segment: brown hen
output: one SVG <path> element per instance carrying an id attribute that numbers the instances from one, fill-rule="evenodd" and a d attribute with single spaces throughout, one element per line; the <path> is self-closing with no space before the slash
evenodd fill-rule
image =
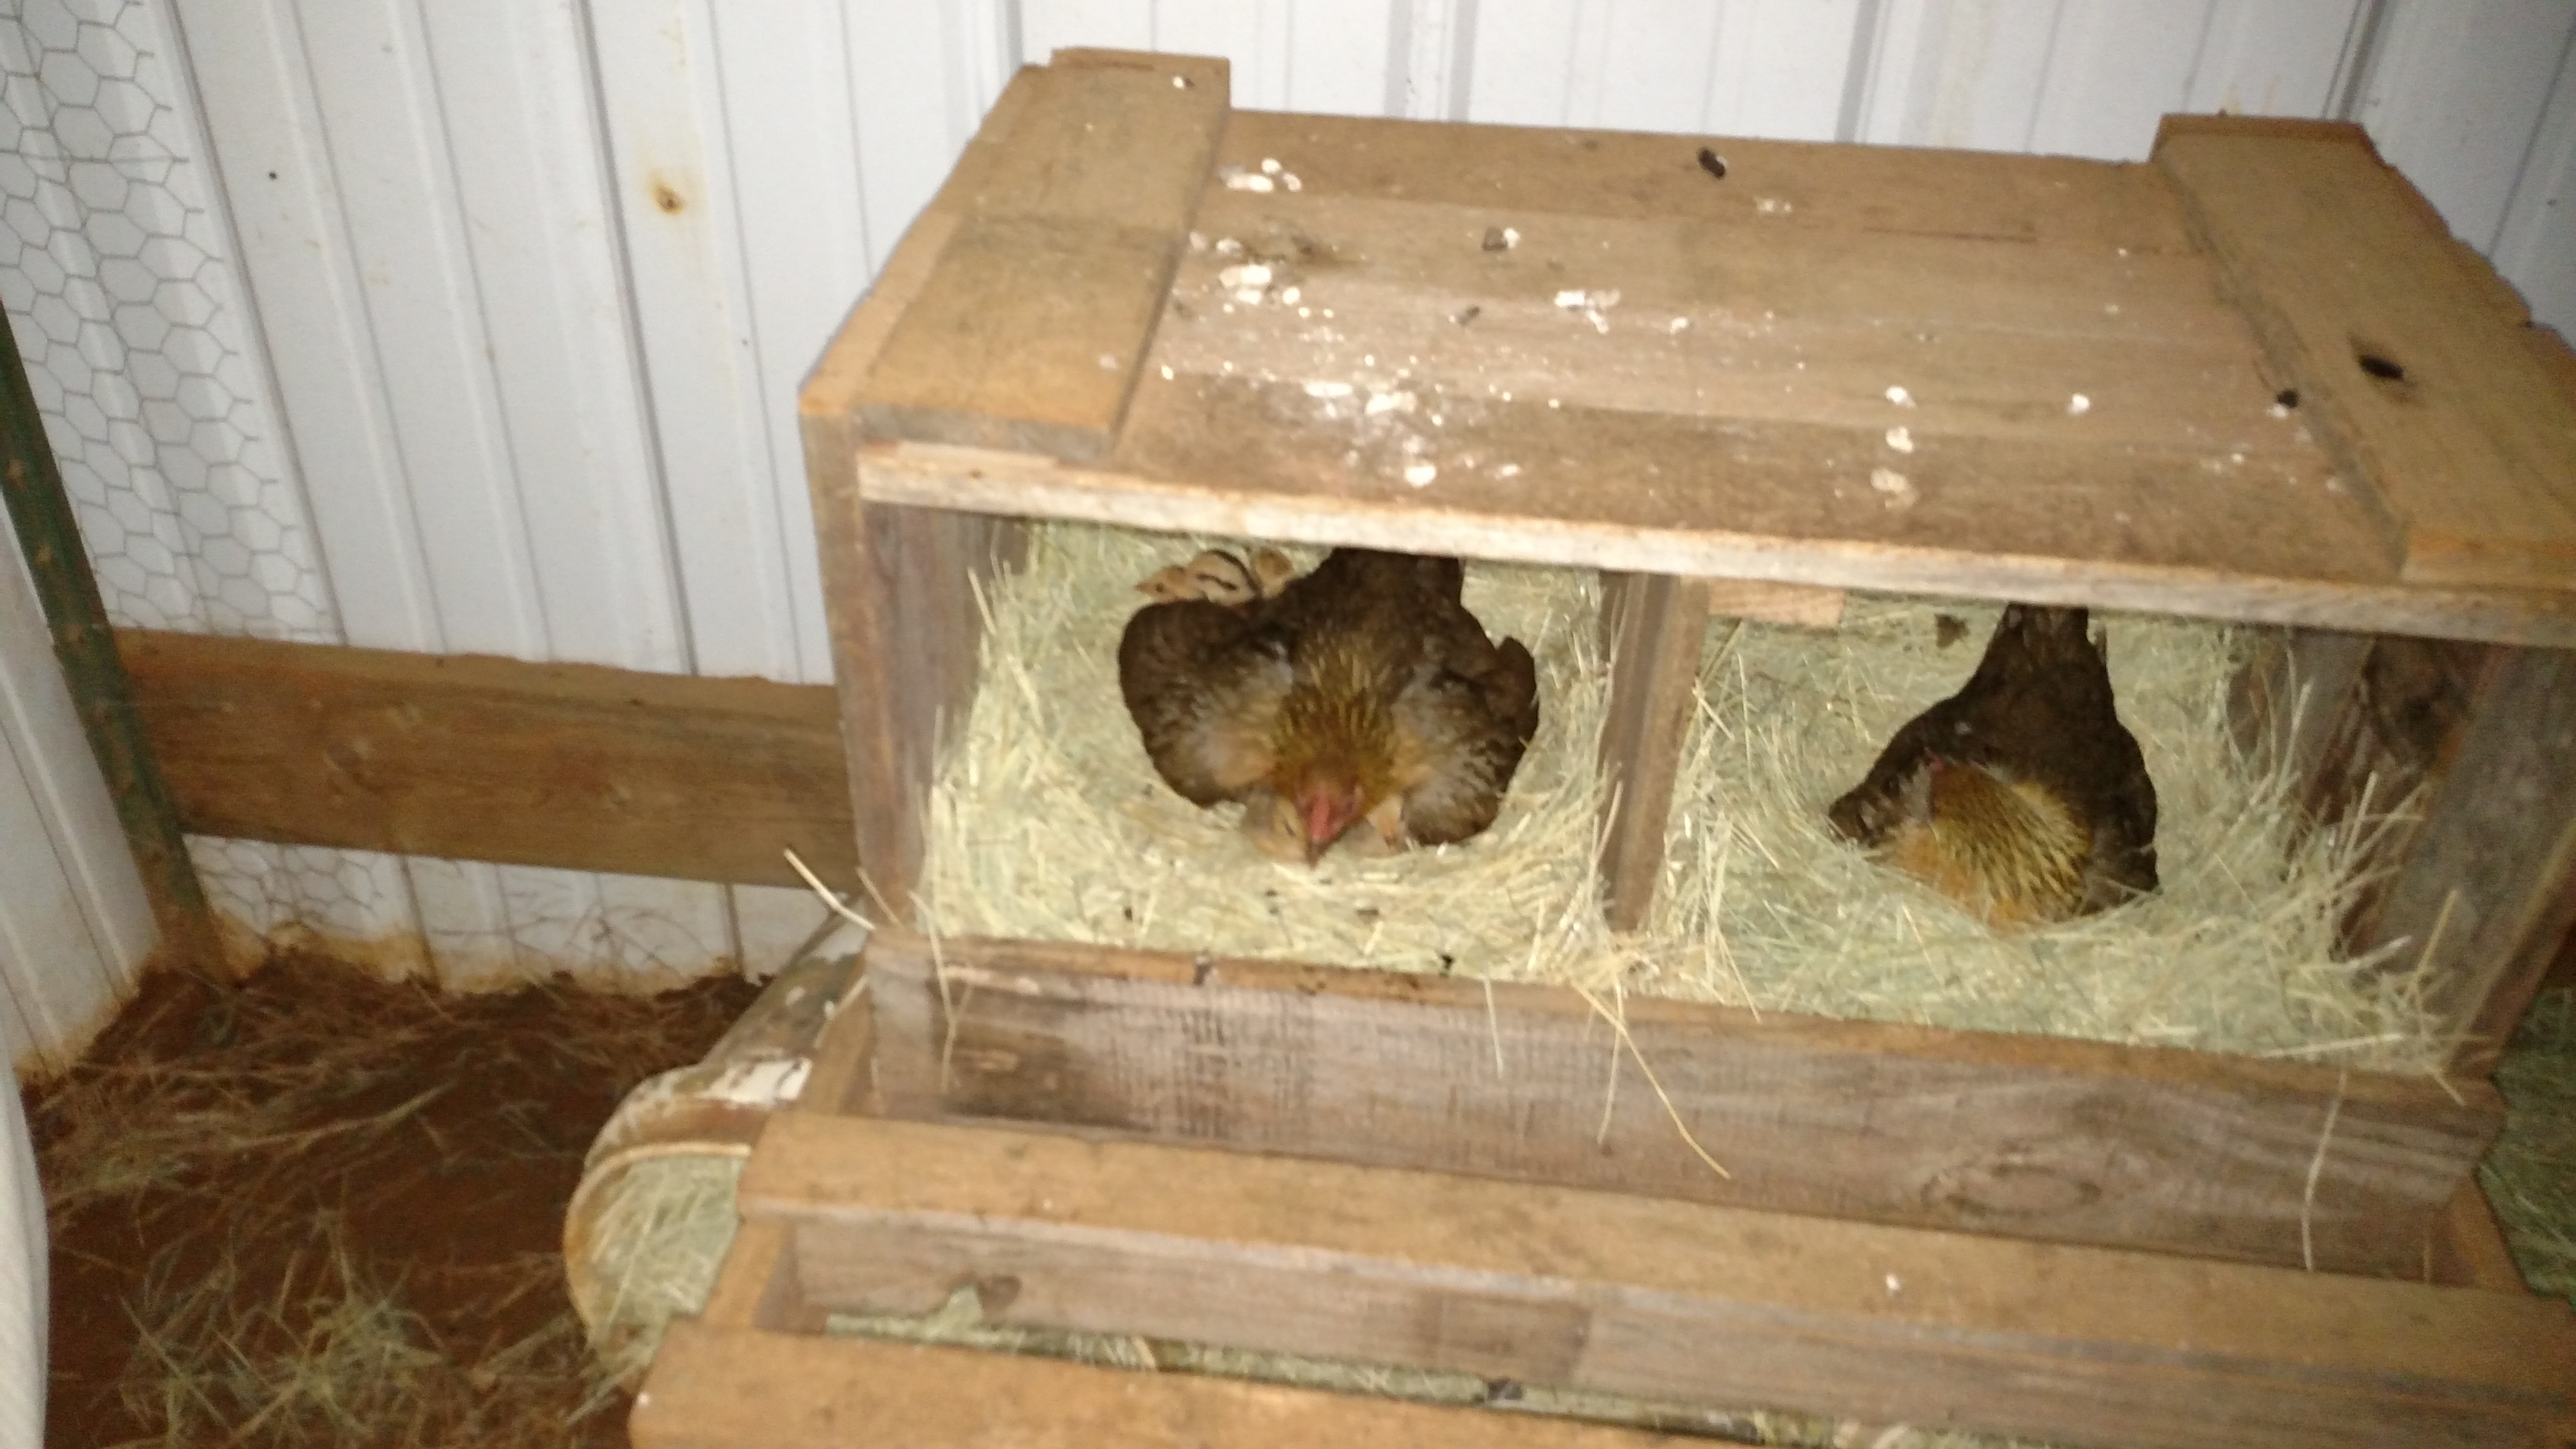
<path id="1" fill-rule="evenodd" d="M 1157 772 L 1175 791 L 1203 807 L 1236 800 L 1246 805 L 1244 828 L 1264 852 L 1312 863 L 1363 819 L 1374 828 L 1356 838 L 1369 848 L 1463 841 L 1490 826 L 1539 718 L 1534 660 L 1519 640 L 1493 641 L 1461 602 L 1462 566 L 1454 561 L 1342 548 L 1276 594 L 1230 605 L 1189 598 L 1146 605 L 1128 621 L 1119 652 L 1121 691 Z"/>
<path id="2" fill-rule="evenodd" d="M 2156 796 L 2136 740 L 2118 718 L 2102 646 L 2089 636 L 2087 610 L 2018 605 L 2007 607 L 1976 670 L 1959 692 L 1921 712 L 1895 734 L 1861 783 L 1832 804 L 1828 817 L 1836 830 L 2000 928 L 2056 921 L 2108 908 L 2156 888 Z"/>

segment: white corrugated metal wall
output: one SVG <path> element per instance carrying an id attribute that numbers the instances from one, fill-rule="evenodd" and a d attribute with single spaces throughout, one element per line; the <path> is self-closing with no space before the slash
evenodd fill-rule
<path id="1" fill-rule="evenodd" d="M 828 679 L 812 540 L 792 423 L 795 383 L 1019 62 L 1074 43 L 1227 54 L 1243 106 L 2141 157 L 2169 109 L 2354 116 L 2552 321 L 2575 325 L 2576 0 L 2168 0 L 1174 0 L 617 0 L 0 0 L 0 295 L 25 350 L 113 612 L 127 624 L 809 681 Z M 578 967 L 699 971 L 725 960 L 774 960 L 818 915 L 793 893 L 199 840 L 197 860 L 220 904 L 259 930 L 309 929 L 461 984 Z M 75 1039 L 149 938 L 130 886 L 100 890 L 101 813 L 59 806 L 37 826 L 0 773 L 0 946 L 9 952 L 12 1051 Z M 4 714 L 20 779 L 52 778 L 78 740 Z"/>

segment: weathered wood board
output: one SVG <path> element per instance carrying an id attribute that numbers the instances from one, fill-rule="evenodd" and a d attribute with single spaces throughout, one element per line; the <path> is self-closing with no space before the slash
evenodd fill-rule
<path id="1" fill-rule="evenodd" d="M 867 949 L 876 1034 L 873 1110 L 917 1121 L 1007 1120 L 1357 1163 L 1477 1174 L 1863 1220 L 2122 1246 L 2420 1278 L 2429 1237 L 2501 1122 L 2501 1105 L 2485 1083 L 2460 1083 L 2458 1100 L 2428 1081 L 2177 1051 L 1794 1017 L 1631 997 L 1623 1005 L 1629 1052 L 1602 1015 L 1569 990 L 1031 942 L 924 939 L 886 930 Z M 1675 1116 L 1730 1175 L 1713 1172 L 1676 1129 Z"/>
<path id="2" fill-rule="evenodd" d="M 187 830 L 209 835 L 505 863 L 752 884 L 800 885 L 781 853 L 790 847 L 828 880 L 851 881 L 857 867 L 834 693 L 823 688 L 457 655 L 433 655 L 130 630 L 116 640 L 134 683 L 139 713 Z"/>
<path id="3" fill-rule="evenodd" d="M 2543 1445 L 2567 1430 L 2576 1382 L 2576 1318 L 2557 1300 L 1761 1213 L 1532 1184 L 1016 1132 L 793 1114 L 773 1119 L 744 1174 L 739 1197 L 748 1218 L 792 1227 L 795 1280 L 813 1308 L 924 1314 L 971 1282 L 989 1318 L 1414 1366 L 1707 1405 L 1758 1404 L 2131 1446 Z"/>
<path id="4" fill-rule="evenodd" d="M 1697 166 L 1695 138 L 1233 113 L 1217 163 L 1295 176 L 1297 189 L 1205 191 L 1135 395 L 1107 455 L 1085 466 L 1024 452 L 888 444 L 863 457 L 862 491 L 885 502 L 1745 580 L 1983 595 L 2454 637 L 2576 644 L 2576 602 L 2527 569 L 2413 568 L 2373 490 L 2314 434 L 2324 406 L 2275 407 L 2284 385 L 2256 327 L 2226 296 L 2171 180 L 2154 166 L 1730 140 L 1724 181 Z M 2576 410 L 2564 387 L 2531 397 L 2521 432 L 2541 437 Z M 2490 298 L 2460 300 L 2461 327 L 2509 331 Z M 2524 339 L 2506 338 L 2531 378 L 2549 375 Z M 2415 225 L 2412 195 L 2387 202 Z"/>
<path id="5" fill-rule="evenodd" d="M 859 392 L 858 415 L 871 436 L 1030 450 L 1085 461 L 1105 455 L 1135 384 L 1228 106 L 1229 71 L 1225 61 L 1070 50 L 1044 70 L 1022 72 L 1029 97 L 995 127 L 972 185 L 945 190 L 938 207 L 959 220 L 932 274 L 895 326 Z"/>
<path id="6" fill-rule="evenodd" d="M 1664 862 L 1663 848 L 1688 728 L 1711 603 L 1705 581 L 1654 575 L 1620 574 L 1605 578 L 1601 615 L 1604 651 L 1612 666 L 1609 707 L 1599 742 L 1600 765 L 1614 792 L 1607 804 L 1599 854 L 1606 915 L 1614 930 L 1636 930 L 1645 923 Z"/>
<path id="7" fill-rule="evenodd" d="M 1048 73 L 1031 67 L 1010 82 L 938 194 L 907 231 L 869 292 L 858 301 L 799 392 L 799 415 L 841 713 L 851 810 L 872 896 L 889 904 L 905 900 L 922 855 L 922 808 L 943 729 L 970 703 L 981 633 L 973 589 L 994 570 L 1013 565 L 1021 543 L 1018 526 L 1004 519 L 862 503 L 856 469 L 862 392 L 914 302 L 930 287 L 953 238 L 971 221 L 978 200 L 1007 170 L 1020 123 L 1041 101 Z"/>
<path id="8" fill-rule="evenodd" d="M 2491 651 L 2470 687 L 2438 777 L 2440 786 L 2406 845 L 2403 860 L 2365 930 L 2364 947 L 2400 941 L 2428 964 L 2428 1003 L 2459 1036 L 2453 1070 L 2480 1077 L 2491 1071 L 2576 920 L 2576 652 L 2506 649 Z"/>
<path id="9" fill-rule="evenodd" d="M 1139 1373 L 963 1349 L 814 1337 L 684 1322 L 672 1325 L 629 1424 L 635 1449 L 848 1449 L 852 1446 L 902 1446 L 906 1449 L 1269 1449 L 1344 1449 L 1378 1445 L 1433 1449 L 1679 1449 L 1708 1442 L 1520 1414 L 1417 1405 L 1197 1375 Z"/>
<path id="10" fill-rule="evenodd" d="M 2153 163 L 2171 177 L 2237 305 L 2255 322 L 2282 385 L 2294 388 L 2402 554 L 2402 577 L 2436 583 L 2576 589 L 2576 411 L 2563 384 L 2525 342 L 2529 316 L 2403 177 L 2383 162 L 2360 126 L 2178 115 L 2161 127 Z"/>

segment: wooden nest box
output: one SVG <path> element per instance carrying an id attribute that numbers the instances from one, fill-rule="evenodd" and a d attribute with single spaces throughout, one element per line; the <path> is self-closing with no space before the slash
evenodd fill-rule
<path id="1" fill-rule="evenodd" d="M 822 361 L 802 400 L 863 862 L 899 913 L 918 877 L 936 744 L 976 687 L 979 578 L 1013 566 L 1024 520 L 1053 519 L 1593 567 L 1608 578 L 1615 681 L 1602 754 L 1620 784 L 1604 847 L 1613 924 L 1635 923 L 1654 884 L 1695 664 L 1710 615 L 1830 622 L 1848 588 L 2081 604 L 2279 625 L 2237 690 L 2244 739 L 2297 760 L 2311 815 L 2332 819 L 2366 776 L 2424 787 L 2424 810 L 2350 934 L 2425 955 L 2461 1044 L 2447 1083 L 2178 1051 L 1774 1016 L 1632 998 L 1618 1022 L 1574 992 L 1057 944 L 877 936 L 863 1009 L 843 1011 L 801 1109 L 772 1123 L 740 1189 L 746 1222 L 705 1320 L 675 1328 L 634 1419 L 643 1445 L 997 1442 L 1647 1444 L 1647 1431 L 819 1335 L 829 1312 L 925 1312 L 970 1283 L 989 1318 L 1432 1369 L 1705 1407 L 1767 1406 L 2129 1446 L 2567 1443 L 2576 1339 L 2566 1306 L 2522 1293 L 2471 1175 L 2501 1116 L 2485 1076 L 2576 909 L 2576 365 L 2350 126 L 2173 117 L 2148 164 L 1385 121 L 1231 112 L 1222 61 L 1073 51 L 1020 74 Z"/>

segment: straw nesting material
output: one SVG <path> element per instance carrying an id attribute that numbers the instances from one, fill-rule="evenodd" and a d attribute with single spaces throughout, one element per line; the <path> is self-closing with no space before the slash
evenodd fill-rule
<path id="1" fill-rule="evenodd" d="M 1830 835 L 1823 813 L 1907 718 L 1965 682 L 2000 611 L 1996 606 L 1855 597 L 1839 631 L 1719 622 L 1710 630 L 1654 915 L 1644 933 L 1616 937 L 1603 925 L 1593 858 L 1605 785 L 1594 754 L 1608 693 L 1594 573 L 1471 562 L 1465 600 L 1492 634 L 1522 637 L 1540 663 L 1543 722 L 1494 830 L 1460 845 L 1371 861 L 1337 849 L 1318 869 L 1263 859 L 1235 832 L 1235 808 L 1197 810 L 1153 774 L 1117 692 L 1115 648 L 1143 577 L 1218 541 L 1052 523 L 1034 528 L 1027 568 L 994 587 L 977 701 L 934 790 L 921 926 L 936 931 L 1248 955 L 1569 985 L 1609 998 L 1630 991 L 1788 1011 L 2265 1054 L 2400 1071 L 2431 1071 L 2440 1051 L 2407 962 L 2335 960 L 2335 932 L 2388 812 L 2360 811 L 2361 825 L 2312 832 L 2301 829 L 2285 783 L 2238 753 L 2226 727 L 2226 696 L 2245 644 L 2228 626 L 2147 616 L 2102 615 L 2123 718 L 2138 737 L 2159 792 L 2162 891 L 2116 910 L 2021 934 L 2000 934 Z"/>
<path id="2" fill-rule="evenodd" d="M 1712 629 L 1651 933 L 1659 944 L 1640 989 L 1804 1012 L 2291 1057 L 2405 1072 L 2432 1072 L 2442 1049 L 2409 960 L 2336 960 L 2337 926 L 2368 877 L 2370 847 L 2396 816 L 2383 806 L 2364 806 L 2347 827 L 2309 831 L 2301 823 L 2289 778 L 2238 751 L 2227 728 L 2227 691 L 2248 647 L 2240 631 L 2204 622 L 2128 614 L 2098 615 L 2122 718 L 2138 739 L 2159 796 L 2159 891 L 2113 910 L 2022 933 L 1999 933 L 1832 836 L 1823 808 L 1861 777 L 1889 736 L 1918 710 L 1964 683 L 2001 611 L 1995 606 L 1854 597 L 1841 630 L 1829 635 L 1753 625 Z"/>
<path id="3" fill-rule="evenodd" d="M 1495 826 L 1465 843 L 1369 860 L 1339 847 L 1314 869 L 1258 856 L 1236 829 L 1240 808 L 1197 809 L 1156 777 L 1118 692 L 1115 649 L 1127 618 L 1146 601 L 1133 586 L 1212 542 L 1071 524 L 1035 528 L 1026 569 L 1002 582 L 992 599 L 977 700 L 959 748 L 948 753 L 935 793 L 924 888 L 928 930 L 1264 956 L 1411 971 L 1541 975 L 1572 969 L 1561 958 L 1604 946 L 1590 863 L 1599 788 L 1593 753 L 1606 700 L 1606 671 L 1594 634 L 1598 589 L 1589 573 L 1471 564 L 1464 600 L 1492 635 L 1520 637 L 1538 660 L 1542 720 Z M 1320 556 L 1310 549 L 1294 555 L 1302 572 Z"/>

